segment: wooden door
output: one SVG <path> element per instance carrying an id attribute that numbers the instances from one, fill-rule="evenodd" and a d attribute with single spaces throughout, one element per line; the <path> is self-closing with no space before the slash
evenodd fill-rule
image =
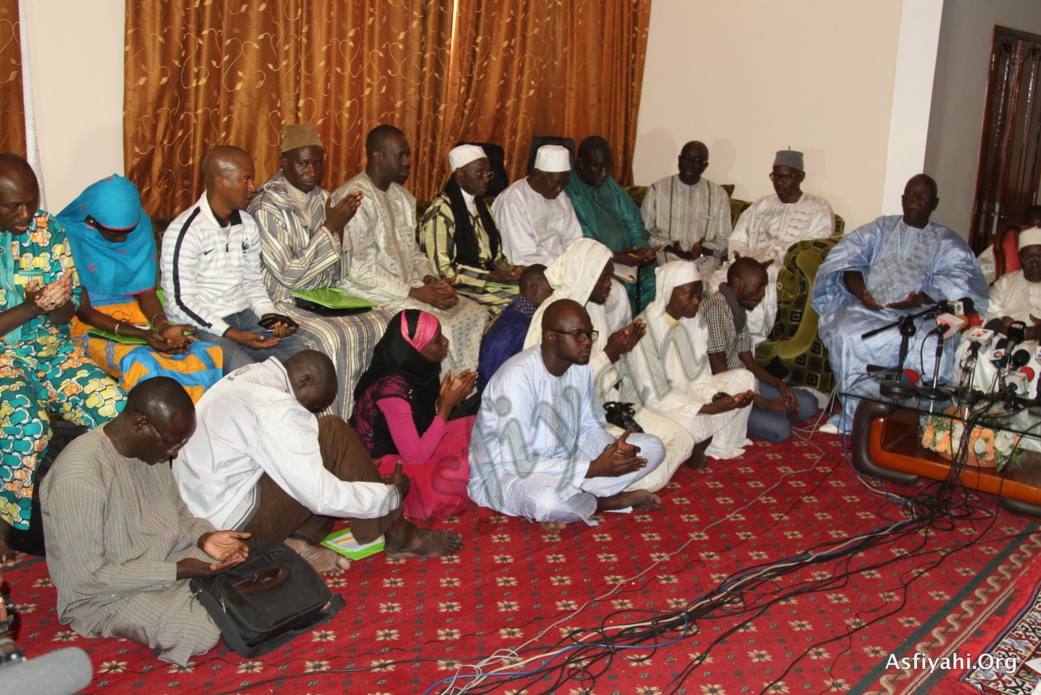
<path id="1" fill-rule="evenodd" d="M 1041 177 L 1041 73 L 1041 36 L 995 26 L 986 107 L 984 118 L 974 210 L 969 243 L 977 254 L 990 244 L 999 229 L 1019 222 L 1026 208 L 1037 203 Z"/>

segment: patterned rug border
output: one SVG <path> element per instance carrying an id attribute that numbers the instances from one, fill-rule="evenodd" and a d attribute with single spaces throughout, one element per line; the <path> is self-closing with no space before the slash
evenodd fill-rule
<path id="1" fill-rule="evenodd" d="M 1033 522 L 1023 534 L 1010 538 L 1005 546 L 977 577 L 977 581 L 968 584 L 947 603 L 946 610 L 940 610 L 892 652 L 898 658 L 918 654 L 935 659 L 956 655 L 958 647 L 972 640 L 974 633 L 1011 598 L 1020 582 L 1024 581 L 1024 570 L 1032 567 L 1041 553 L 1041 534 L 1038 522 Z M 895 671 L 887 668 L 887 659 L 881 662 L 850 692 L 871 695 L 924 692 L 935 692 L 938 685 L 950 676 L 950 672 L 939 670 L 931 673 L 928 669 Z M 878 689 L 868 689 L 872 683 L 877 683 Z"/>

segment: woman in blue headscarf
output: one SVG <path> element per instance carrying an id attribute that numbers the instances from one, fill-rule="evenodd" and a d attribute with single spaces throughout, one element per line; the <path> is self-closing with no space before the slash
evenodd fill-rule
<path id="1" fill-rule="evenodd" d="M 157 252 L 151 221 L 141 206 L 139 191 L 134 184 L 123 176 L 113 175 L 91 185 L 56 217 L 66 231 L 83 291 L 83 299 L 72 325 L 72 335 L 80 339 L 91 358 L 129 390 L 139 381 L 159 375 L 169 376 L 180 382 L 195 401 L 221 377 L 223 358 L 219 346 L 192 340 L 187 336 L 195 329 L 168 322 L 156 292 Z M 92 328 L 112 334 L 113 340 L 87 332 Z"/>

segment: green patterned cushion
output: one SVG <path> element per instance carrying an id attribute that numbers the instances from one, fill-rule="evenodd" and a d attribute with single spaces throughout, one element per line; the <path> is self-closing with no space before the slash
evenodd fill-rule
<path id="1" fill-rule="evenodd" d="M 791 384 L 810 386 L 822 391 L 830 391 L 833 386 L 833 378 L 827 352 L 817 333 L 818 316 L 810 305 L 814 281 L 818 267 L 842 236 L 835 236 L 823 239 L 798 242 L 789 249 L 778 277 L 778 311 L 774 326 L 768 339 L 757 348 L 756 360 L 764 365 L 777 356 L 792 370 Z"/>

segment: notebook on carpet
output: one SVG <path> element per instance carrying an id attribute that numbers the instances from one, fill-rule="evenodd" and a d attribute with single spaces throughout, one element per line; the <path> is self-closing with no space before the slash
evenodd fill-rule
<path id="1" fill-rule="evenodd" d="M 358 560 L 373 554 L 383 551 L 386 541 L 382 535 L 374 541 L 364 544 L 359 544 L 354 538 L 350 528 L 346 528 L 332 533 L 322 541 L 322 545 L 348 558 Z"/>

